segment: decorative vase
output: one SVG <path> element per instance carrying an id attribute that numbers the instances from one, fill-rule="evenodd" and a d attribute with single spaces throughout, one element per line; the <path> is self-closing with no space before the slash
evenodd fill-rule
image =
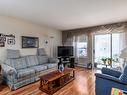
<path id="1" fill-rule="evenodd" d="M 59 66 L 59 71 L 62 72 L 64 71 L 64 66 L 65 65 L 61 64 Z"/>

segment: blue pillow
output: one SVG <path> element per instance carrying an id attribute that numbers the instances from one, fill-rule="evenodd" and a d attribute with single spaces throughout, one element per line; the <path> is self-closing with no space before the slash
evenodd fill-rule
<path id="1" fill-rule="evenodd" d="M 125 73 L 121 74 L 120 78 L 119 79 L 124 82 L 127 83 L 127 74 L 123 74 Z"/>

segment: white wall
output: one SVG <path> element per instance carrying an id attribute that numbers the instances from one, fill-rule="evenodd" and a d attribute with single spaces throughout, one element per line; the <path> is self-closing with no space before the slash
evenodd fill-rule
<path id="1" fill-rule="evenodd" d="M 41 47 L 45 48 L 48 54 L 51 55 L 56 56 L 56 46 L 61 45 L 62 41 L 62 35 L 61 31 L 60 31 L 46 27 L 44 27 L 34 24 L 27 22 L 23 20 L 17 19 L 16 18 L 0 16 L 0 33 L 7 34 L 14 34 L 16 37 L 16 44 L 14 45 L 8 45 L 6 42 L 5 47 L 0 47 L 0 60 L 2 60 L 3 61 L 6 57 L 6 49 L 18 49 L 22 52 L 21 53 L 22 56 L 27 55 L 34 55 L 36 54 L 36 50 L 35 48 L 33 49 L 22 49 L 21 44 L 21 36 L 28 36 L 39 37 L 39 45 L 40 49 Z M 45 45 L 44 40 L 47 40 L 45 39 L 49 40 L 49 44 L 47 45 Z M 50 54 L 50 51 L 54 52 Z M 53 49 L 50 48 L 53 47 Z M 55 38 L 50 38 L 53 37 Z"/>

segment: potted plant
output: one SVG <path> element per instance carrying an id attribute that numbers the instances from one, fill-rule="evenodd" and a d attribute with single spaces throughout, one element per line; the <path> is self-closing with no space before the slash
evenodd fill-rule
<path id="1" fill-rule="evenodd" d="M 108 65 L 112 65 L 112 63 L 113 59 L 111 58 L 107 58 L 107 61 Z"/>
<path id="2" fill-rule="evenodd" d="M 100 60 L 102 60 L 104 64 L 106 64 L 107 58 L 104 57 Z"/>

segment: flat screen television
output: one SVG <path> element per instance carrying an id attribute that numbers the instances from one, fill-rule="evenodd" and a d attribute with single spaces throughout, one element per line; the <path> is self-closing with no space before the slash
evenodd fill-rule
<path id="1" fill-rule="evenodd" d="M 68 57 L 73 56 L 73 46 L 58 46 L 58 57 Z"/>

